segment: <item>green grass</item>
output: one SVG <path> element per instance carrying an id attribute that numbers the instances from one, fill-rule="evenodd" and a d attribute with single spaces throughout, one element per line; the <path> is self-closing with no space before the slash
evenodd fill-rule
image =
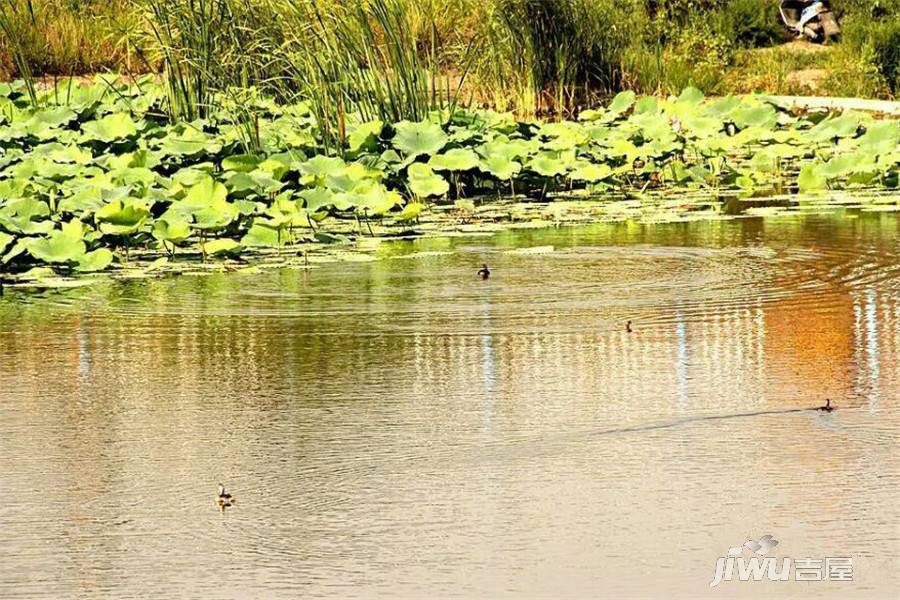
<path id="1" fill-rule="evenodd" d="M 851 0 L 835 3 L 846 35 L 830 54 L 812 57 L 778 48 L 787 38 L 772 0 L 168 0 L 159 3 L 148 0 L 0 0 L 0 79 L 104 72 L 164 72 L 168 83 L 167 111 L 173 118 L 190 120 L 207 115 L 213 93 L 254 86 L 282 101 L 309 99 L 326 138 L 339 141 L 346 130 L 345 113 L 354 112 L 384 120 L 417 119 L 428 111 L 462 104 L 488 106 L 524 115 L 570 116 L 623 89 L 670 95 L 691 84 L 713 95 L 754 90 L 780 94 L 810 93 L 892 98 L 900 94 L 900 0 Z M 808 69 L 826 69 L 835 74 L 811 88 L 803 79 Z M 254 115 L 237 112 L 234 119 L 242 123 L 251 146 Z M 240 106 L 238 91 L 230 104 Z"/>

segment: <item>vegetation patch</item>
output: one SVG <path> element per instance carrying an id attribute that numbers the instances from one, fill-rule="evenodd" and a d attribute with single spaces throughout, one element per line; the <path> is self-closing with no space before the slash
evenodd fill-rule
<path id="1" fill-rule="evenodd" d="M 251 113 L 257 133 L 252 143 L 224 97 L 206 117 L 185 121 L 165 117 L 165 88 L 147 80 L 130 87 L 108 81 L 45 91 L 33 105 L 21 85 L 0 86 L 0 272 L 7 278 L 54 277 L 128 269 L 135 258 L 231 265 L 271 255 L 307 263 L 310 251 L 365 238 L 382 238 L 514 226 L 640 217 L 650 220 L 708 218 L 721 214 L 726 199 L 801 194 L 808 197 L 840 190 L 886 190 L 877 203 L 881 210 L 896 202 L 900 161 L 900 120 L 880 120 L 855 112 L 793 115 L 756 96 L 707 99 L 695 87 L 667 100 L 621 92 L 607 106 L 582 112 L 578 121 L 520 121 L 511 114 L 486 110 L 436 109 L 418 121 L 366 120 L 352 112 L 345 115 L 346 134 L 338 145 L 325 143 L 324 127 L 307 103 L 279 104 L 253 93 L 242 109 Z"/>

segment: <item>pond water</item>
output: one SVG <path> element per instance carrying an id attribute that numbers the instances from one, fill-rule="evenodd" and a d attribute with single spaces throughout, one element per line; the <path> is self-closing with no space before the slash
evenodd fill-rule
<path id="1" fill-rule="evenodd" d="M 11 293 L 0 301 L 0 593 L 3 598 L 309 598 L 700 597 L 869 598 L 898 597 L 900 459 L 900 216 L 857 212 L 658 225 L 624 223 L 383 244 L 374 262 L 326 264 L 314 269 L 172 277 L 37 294 Z M 725 582 L 711 589 L 717 559 L 733 547 L 768 534 L 781 542 L 768 556 L 800 558 L 852 557 L 854 581 Z M 236 496 L 237 505 L 220 513 L 214 501 L 219 480 Z M 487 283 L 474 275 L 483 261 L 494 271 Z M 829 397 L 839 409 L 831 413 L 812 411 Z"/>

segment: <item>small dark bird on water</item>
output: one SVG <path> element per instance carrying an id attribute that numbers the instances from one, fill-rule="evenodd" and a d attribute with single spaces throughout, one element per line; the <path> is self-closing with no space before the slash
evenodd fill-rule
<path id="1" fill-rule="evenodd" d="M 835 409 L 831 405 L 831 400 L 826 398 L 826 402 L 825 406 L 818 407 L 816 410 L 821 411 L 827 412 L 831 412 Z"/>
<path id="2" fill-rule="evenodd" d="M 487 265 L 488 264 L 483 264 L 481 269 L 476 273 L 480 276 L 481 276 L 482 280 L 486 280 L 489 279 L 491 273 Z"/>
<path id="3" fill-rule="evenodd" d="M 633 333 L 632 322 L 630 319 L 626 324 L 626 329 L 627 333 Z"/>
<path id="4" fill-rule="evenodd" d="M 216 498 L 216 502 L 220 509 L 224 511 L 225 507 L 230 507 L 234 504 L 235 500 L 233 496 L 227 492 L 223 484 L 219 482 L 218 489 L 218 493 Z"/>

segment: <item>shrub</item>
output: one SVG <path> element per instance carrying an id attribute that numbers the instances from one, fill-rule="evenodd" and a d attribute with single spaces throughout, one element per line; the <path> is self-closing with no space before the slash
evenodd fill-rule
<path id="1" fill-rule="evenodd" d="M 711 13 L 709 19 L 716 31 L 734 43 L 746 47 L 760 47 L 769 46 L 784 40 L 787 32 L 781 23 L 778 8 L 778 3 L 770 0 L 731 0 Z"/>
<path id="2" fill-rule="evenodd" d="M 900 14 L 896 14 L 891 17 L 875 24 L 870 31 L 870 41 L 873 54 L 873 61 L 894 96 L 900 93 Z"/>

